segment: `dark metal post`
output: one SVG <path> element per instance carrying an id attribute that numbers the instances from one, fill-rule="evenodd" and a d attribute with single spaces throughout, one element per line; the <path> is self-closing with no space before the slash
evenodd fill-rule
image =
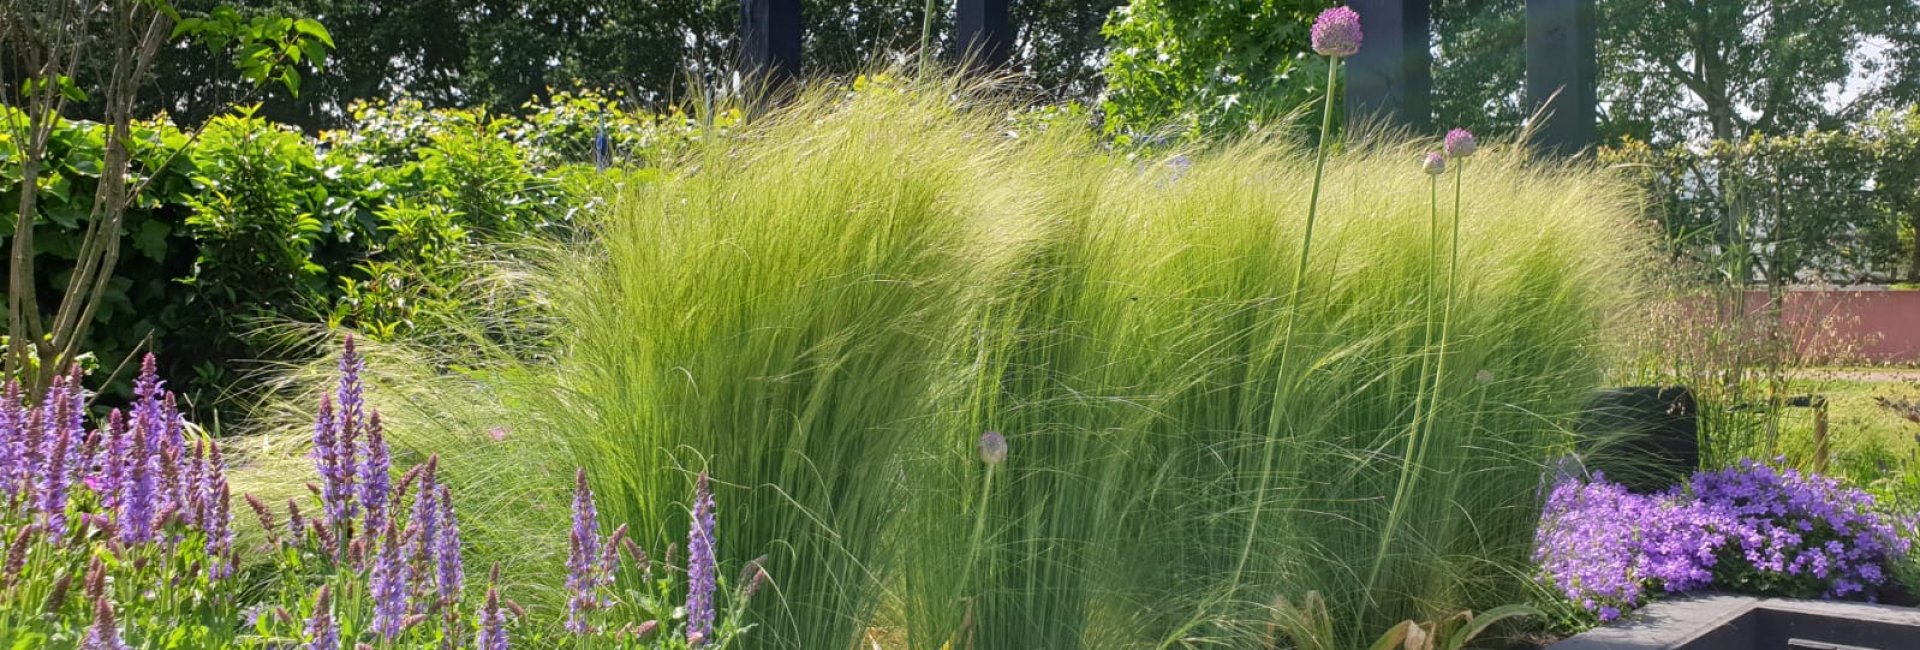
<path id="1" fill-rule="evenodd" d="M 1009 0 L 958 0 L 956 10 L 956 40 L 962 60 L 976 67 L 987 69 L 999 69 L 1006 66 L 1011 56 L 1013 33 L 1009 18 Z"/>
<path id="2" fill-rule="evenodd" d="M 742 13 L 741 34 L 742 42 L 743 72 L 770 85 L 776 85 L 798 78 L 801 71 L 802 35 L 804 26 L 800 0 L 741 0 Z"/>
<path id="3" fill-rule="evenodd" d="M 1359 52 L 1347 60 L 1345 97 L 1348 123 L 1384 122 L 1418 131 L 1428 130 L 1431 120 L 1431 56 L 1429 46 L 1430 21 L 1428 0 L 1352 0 L 1348 5 L 1359 15 L 1367 36 Z"/>
<path id="4" fill-rule="evenodd" d="M 1597 144 L 1596 35 L 1597 22 L 1593 0 L 1526 0 L 1526 104 L 1530 114 L 1540 114 L 1544 122 L 1534 126 L 1534 144 L 1542 151 L 1566 155 L 1580 152 Z"/>

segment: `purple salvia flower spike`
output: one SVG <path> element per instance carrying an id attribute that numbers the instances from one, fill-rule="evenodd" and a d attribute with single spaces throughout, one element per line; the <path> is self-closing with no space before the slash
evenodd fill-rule
<path id="1" fill-rule="evenodd" d="M 715 610 L 714 596 L 717 589 L 717 567 L 715 538 L 716 515 L 709 477 L 705 471 L 697 479 L 688 544 L 688 562 L 687 637 L 690 647 L 699 647 L 712 639 Z"/>
<path id="2" fill-rule="evenodd" d="M 597 588 L 600 584 L 598 554 L 597 514 L 584 469 L 578 469 L 576 475 L 576 488 L 573 506 L 573 524 L 570 540 L 570 551 L 566 584 L 569 595 L 566 629 L 576 635 L 587 635 L 590 627 L 586 620 L 586 613 L 598 605 Z"/>
<path id="3" fill-rule="evenodd" d="M 374 613 L 370 629 L 388 641 L 395 639 L 404 629 L 404 622 L 407 615 L 407 594 L 406 573 L 400 551 L 398 530 L 394 522 L 388 521 L 379 542 L 369 580 Z"/>
<path id="4" fill-rule="evenodd" d="M 18 497 L 28 489 L 26 483 L 29 475 L 28 452 L 27 409 L 18 381 L 8 380 L 0 393 L 0 497 L 9 500 Z"/>
<path id="5" fill-rule="evenodd" d="M 367 530 L 376 530 L 384 526 L 390 494 L 390 458 L 388 446 L 385 441 L 379 413 L 375 411 L 371 415 L 365 430 L 365 453 L 357 475 L 360 504 L 364 510 Z"/>
<path id="6" fill-rule="evenodd" d="M 122 640 L 111 600 L 103 595 L 95 602 L 94 617 L 80 650 L 130 650 Z"/>
<path id="7" fill-rule="evenodd" d="M 438 499 L 441 509 L 439 520 L 439 534 L 436 540 L 434 553 L 437 566 L 436 580 L 446 633 L 444 646 L 451 647 L 458 644 L 460 611 L 459 604 L 464 585 L 464 571 L 458 521 L 449 490 L 445 485 L 440 485 Z"/>
<path id="8" fill-rule="evenodd" d="M 317 593 L 312 614 L 306 625 L 306 635 L 308 642 L 302 650 L 340 650 L 339 628 L 332 615 L 332 607 L 330 595 L 330 586 L 323 585 Z"/>
<path id="9" fill-rule="evenodd" d="M 1339 58 L 1350 57 L 1358 52 L 1364 39 L 1359 15 L 1347 6 L 1338 6 L 1323 11 L 1318 16 L 1310 29 L 1310 39 L 1313 50 L 1324 56 Z"/>
<path id="10" fill-rule="evenodd" d="M 437 566 L 437 585 L 443 607 L 449 607 L 457 602 L 464 585 L 464 574 L 458 522 L 448 487 L 440 485 L 437 492 L 440 509 L 437 525 L 439 529 L 434 545 L 434 553 Z"/>
<path id="11" fill-rule="evenodd" d="M 501 606 L 501 601 L 498 590 L 498 579 L 499 567 L 497 562 L 493 568 L 479 621 L 478 640 L 478 650 L 508 650 L 509 646 L 505 628 L 506 618 Z"/>
<path id="12" fill-rule="evenodd" d="M 71 430 L 67 425 L 67 412 L 71 404 L 66 395 L 73 388 L 64 377 L 56 377 L 46 397 L 39 420 L 43 430 L 37 486 L 37 511 L 41 525 L 56 542 L 64 537 L 66 530 L 66 521 L 71 473 L 69 465 L 70 447 L 77 443 Z"/>

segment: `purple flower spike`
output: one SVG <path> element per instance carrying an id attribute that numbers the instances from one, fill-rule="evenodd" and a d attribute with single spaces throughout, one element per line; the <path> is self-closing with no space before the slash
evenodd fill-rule
<path id="1" fill-rule="evenodd" d="M 576 488 L 573 509 L 573 527 L 570 540 L 570 554 L 568 564 L 567 588 L 570 595 L 566 629 L 576 635 L 586 635 L 590 628 L 585 617 L 586 613 L 598 605 L 596 589 L 600 585 L 598 555 L 597 514 L 584 469 L 578 469 L 576 475 Z"/>
<path id="2" fill-rule="evenodd" d="M 464 575 L 458 522 L 448 487 L 440 484 L 438 496 L 440 506 L 439 521 L 439 535 L 435 538 L 434 553 L 437 563 L 437 580 L 441 605 L 451 611 L 457 603 L 463 587 Z"/>
<path id="3" fill-rule="evenodd" d="M 113 607 L 110 599 L 103 595 L 96 600 L 94 618 L 80 650 L 128 650 L 128 646 L 122 640 Z"/>
<path id="4" fill-rule="evenodd" d="M 130 434 L 133 447 L 127 460 L 118 514 L 119 540 L 124 544 L 141 544 L 152 540 L 154 515 L 157 508 L 155 478 L 156 470 L 152 461 L 151 439 L 136 430 Z M 136 411 L 136 420 L 143 420 L 148 416 Z"/>
<path id="5" fill-rule="evenodd" d="M 1449 131 L 1445 137 L 1443 147 L 1446 157 L 1453 159 L 1462 159 L 1472 156 L 1477 150 L 1477 142 L 1475 136 L 1466 129 L 1456 128 Z"/>
<path id="6" fill-rule="evenodd" d="M 330 593 L 330 586 L 324 585 L 318 590 L 311 618 L 307 621 L 306 634 L 309 642 L 304 646 L 304 650 L 340 650 L 339 628 L 332 616 Z"/>
<path id="7" fill-rule="evenodd" d="M 982 434 L 977 443 L 978 454 L 983 462 L 990 465 L 996 465 L 1005 461 L 1008 453 L 1008 443 L 1004 436 L 997 432 L 989 431 Z"/>
<path id="8" fill-rule="evenodd" d="M 1363 37 L 1359 15 L 1346 5 L 1328 9 L 1319 14 L 1310 30 L 1312 48 L 1321 55 L 1338 58 L 1350 57 L 1358 52 L 1362 43 Z"/>
<path id="9" fill-rule="evenodd" d="M 350 447 L 340 443 L 337 418 L 331 397 L 323 394 L 316 419 L 313 443 L 316 466 L 322 480 L 321 500 L 326 519 L 331 527 L 339 531 L 354 514 L 353 464 Z"/>
<path id="10" fill-rule="evenodd" d="M 27 489 L 28 467 L 28 420 L 26 408 L 19 384 L 9 379 L 0 395 L 0 496 L 10 500 L 17 497 Z"/>
<path id="11" fill-rule="evenodd" d="M 689 538 L 688 578 L 689 590 L 686 608 L 687 616 L 687 639 L 690 647 L 701 647 L 712 638 L 715 615 L 714 595 L 717 590 L 716 550 L 714 537 L 716 522 L 714 501 L 708 474 L 703 471 L 697 479 Z"/>
<path id="12" fill-rule="evenodd" d="M 508 650 L 509 646 L 505 628 L 506 616 L 502 609 L 496 578 L 490 581 L 480 616 L 480 626 L 478 640 L 478 650 Z M 498 564 L 494 568 L 494 575 L 498 574 Z"/>
<path id="13" fill-rule="evenodd" d="M 68 425 L 68 412 L 72 404 L 68 394 L 79 390 L 65 377 L 56 377 L 46 396 L 44 405 L 38 418 L 42 434 L 42 450 L 39 457 L 37 482 L 38 498 L 37 506 L 41 524 L 56 542 L 64 537 L 66 530 L 66 515 L 71 474 L 69 463 L 71 448 L 79 443 L 74 432 Z"/>
<path id="14" fill-rule="evenodd" d="M 405 628 L 404 622 L 407 615 L 407 588 L 404 564 L 400 553 L 398 532 L 394 522 L 388 521 L 383 531 L 369 580 L 369 588 L 373 601 L 374 616 L 370 627 L 373 632 L 390 641 L 396 638 Z"/>
<path id="15" fill-rule="evenodd" d="M 390 456 L 388 447 L 384 440 L 384 434 L 379 413 L 375 411 L 371 415 L 366 430 L 364 462 L 358 467 L 357 479 L 360 503 L 366 514 L 366 530 L 378 530 L 384 527 L 390 493 Z"/>
<path id="16" fill-rule="evenodd" d="M 1446 158 L 1441 154 L 1437 152 L 1429 152 L 1424 155 L 1421 162 L 1422 169 L 1427 175 L 1436 176 L 1443 174 L 1446 168 Z"/>

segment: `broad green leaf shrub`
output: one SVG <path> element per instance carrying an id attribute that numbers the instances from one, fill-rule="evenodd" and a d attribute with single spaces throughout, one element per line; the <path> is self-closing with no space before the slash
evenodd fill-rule
<path id="1" fill-rule="evenodd" d="M 1115 10 L 1102 31 L 1108 39 L 1108 56 L 1103 75 L 1108 85 L 1103 100 L 1106 133 L 1121 143 L 1235 134 L 1294 114 L 1325 93 L 1326 59 L 1310 55 L 1308 29 L 1314 15 L 1330 3 L 1319 0 L 1137 0 Z"/>
<path id="2" fill-rule="evenodd" d="M 210 120 L 196 137 L 162 119 L 139 123 L 131 173 L 143 183 L 125 218 L 121 261 L 84 347 L 110 371 L 139 350 L 158 351 L 190 404 L 216 399 L 236 378 L 235 361 L 274 360 L 303 353 L 270 324 L 293 321 L 350 328 L 376 338 L 427 335 L 451 312 L 486 297 L 471 286 L 484 249 L 532 234 L 566 231 L 601 180 L 587 177 L 595 138 L 605 124 L 613 164 L 638 165 L 671 157 L 707 132 L 723 132 L 740 116 L 724 112 L 705 122 L 677 113 L 659 115 L 624 109 L 617 99 L 591 93 L 561 94 L 548 103 L 527 106 L 527 117 L 492 115 L 476 110 L 428 110 L 413 102 L 355 104 L 353 128 L 310 136 L 241 111 Z M 72 260 L 89 220 L 104 149 L 104 127 L 90 121 L 63 121 L 55 131 L 43 174 L 36 239 L 45 269 L 58 269 Z M 0 203 L 17 206 L 20 177 L 17 146 L 0 134 Z M 68 278 L 58 271 L 41 275 L 41 296 L 54 295 Z M 15 213 L 0 214 L 0 246 L 10 238 Z M 128 372 L 109 390 L 126 396 Z M 0 119 L 20 119 L 18 111 L 0 106 Z"/>

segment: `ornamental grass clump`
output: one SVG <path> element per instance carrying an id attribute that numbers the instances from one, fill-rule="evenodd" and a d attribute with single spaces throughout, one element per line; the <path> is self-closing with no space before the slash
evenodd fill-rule
<path id="1" fill-rule="evenodd" d="M 490 536 L 486 558 L 562 580 L 569 556 L 567 481 L 584 466 L 600 520 L 660 548 L 700 518 L 683 500 L 702 470 L 725 507 L 714 509 L 719 566 L 767 556 L 769 600 L 752 611 L 753 643 L 773 648 L 846 648 L 882 628 L 921 648 L 1258 647 L 1272 622 L 1274 598 L 1318 592 L 1339 616 L 1333 643 L 1362 647 L 1399 622 L 1490 609 L 1525 597 L 1544 460 L 1573 444 L 1567 428 L 1610 360 L 1605 324 L 1634 299 L 1632 196 L 1581 162 L 1529 159 L 1510 145 L 1485 143 L 1460 178 L 1457 220 L 1438 210 L 1435 183 L 1407 164 L 1435 142 L 1330 141 L 1316 150 L 1270 134 L 1167 155 L 1166 164 L 1141 164 L 1088 141 L 1082 130 L 1011 128 L 1006 104 L 959 82 L 875 80 L 855 90 L 816 88 L 723 139 L 707 139 L 643 177 L 608 187 L 604 211 L 584 213 L 580 238 L 543 248 L 514 278 L 544 309 L 539 348 L 431 358 L 457 375 L 388 374 L 387 439 L 487 473 L 490 507 L 461 506 L 466 530 Z M 534 606 L 560 612 L 574 594 L 554 588 Z M 613 588 L 635 589 L 629 570 Z"/>
<path id="2" fill-rule="evenodd" d="M 1542 585 L 1600 622 L 1612 621 L 1658 594 L 1710 589 L 1769 596 L 1872 599 L 1889 583 L 1888 568 L 1905 557 L 1917 532 L 1911 520 L 1887 515 L 1866 492 L 1842 486 L 1836 479 L 1779 470 L 1748 460 L 1733 468 L 1695 474 L 1689 483 L 1664 494 L 1639 495 L 1598 475 L 1592 481 L 1568 480 L 1553 488 L 1541 522 L 1535 557 Z"/>

